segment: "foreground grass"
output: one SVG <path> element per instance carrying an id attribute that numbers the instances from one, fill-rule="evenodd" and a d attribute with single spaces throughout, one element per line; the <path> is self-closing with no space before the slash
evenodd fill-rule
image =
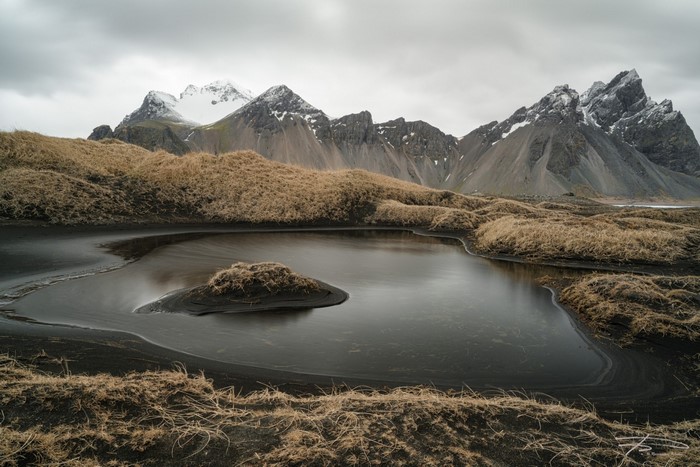
<path id="1" fill-rule="evenodd" d="M 0 356 L 0 400 L 4 409 L 0 432 L 0 465 L 50 464 L 55 465 L 149 465 L 173 462 L 185 465 L 363 465 L 390 462 L 395 465 L 634 465 L 649 462 L 660 465 L 696 465 L 700 460 L 699 421 L 662 426 L 632 426 L 604 421 L 593 412 L 566 407 L 555 402 L 544 402 L 503 394 L 488 398 L 472 393 L 449 394 L 426 388 L 395 389 L 387 392 L 346 390 L 315 396 L 294 396 L 271 389 L 240 396 L 230 389 L 217 389 L 201 375 L 192 376 L 183 371 L 133 373 L 123 377 L 45 374 L 6 356 Z"/>

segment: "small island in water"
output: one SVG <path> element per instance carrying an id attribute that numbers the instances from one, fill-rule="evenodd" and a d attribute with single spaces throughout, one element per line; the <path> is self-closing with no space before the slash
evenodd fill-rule
<path id="1" fill-rule="evenodd" d="M 346 292 L 330 285 L 295 272 L 283 264 L 275 262 L 264 262 L 254 263 L 236 262 L 226 269 L 221 270 L 212 275 L 206 284 L 174 291 L 154 301 L 135 309 L 136 313 L 179 312 L 194 315 L 202 315 L 212 313 L 233 313 L 308 309 L 326 307 L 343 303 L 349 297 Z"/>

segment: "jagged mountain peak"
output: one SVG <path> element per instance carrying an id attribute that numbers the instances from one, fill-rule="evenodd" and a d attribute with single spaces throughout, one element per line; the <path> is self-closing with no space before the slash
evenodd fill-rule
<path id="1" fill-rule="evenodd" d="M 278 85 L 270 88 L 251 101 L 250 105 L 253 106 L 263 103 L 268 106 L 271 110 L 278 112 L 283 112 L 302 115 L 325 115 L 322 111 L 311 105 L 285 85 Z"/>
<path id="2" fill-rule="evenodd" d="M 331 119 L 323 112 L 307 102 L 285 85 L 278 85 L 270 88 L 241 108 L 233 115 L 255 120 L 257 126 L 270 129 L 279 127 L 279 124 L 294 116 L 301 117 L 312 129 L 317 138 L 326 138 Z"/>
<path id="3" fill-rule="evenodd" d="M 178 101 L 173 95 L 158 91 L 152 90 L 147 93 L 140 107 L 129 114 L 123 119 L 119 126 L 131 125 L 148 120 L 167 120 L 175 122 L 183 122 L 192 123 L 176 110 L 176 106 Z"/>
<path id="4" fill-rule="evenodd" d="M 647 97 L 642 84 L 642 80 L 634 68 L 630 71 L 624 71 L 615 76 L 607 85 L 597 82 L 592 85 L 584 94 L 582 100 L 588 123 L 593 123 L 608 132 L 620 119 L 642 111 L 650 104 L 655 104 Z"/>
<path id="5" fill-rule="evenodd" d="M 642 81 L 636 69 L 632 68 L 632 70 L 622 71 L 617 75 L 613 78 L 609 84 L 611 87 L 616 86 L 628 86 L 632 84 L 637 81 Z"/>
<path id="6" fill-rule="evenodd" d="M 693 175 L 700 173 L 700 147 L 692 131 L 679 111 L 674 110 L 672 102 L 667 99 L 658 104 L 647 96 L 642 84 L 642 80 L 636 69 L 617 74 L 607 85 L 597 82 L 585 92 L 582 101 L 586 124 L 598 127 L 607 133 L 621 139 L 635 148 L 655 163 L 673 170 Z"/>
<path id="7" fill-rule="evenodd" d="M 518 129 L 531 124 L 542 125 L 568 123 L 577 123 L 583 121 L 583 114 L 578 93 L 566 83 L 556 87 L 530 107 L 522 107 L 518 109 L 508 118 L 501 122 L 492 122 L 479 128 L 474 132 L 484 138 L 485 142 L 491 145 L 507 137 Z"/>
<path id="8" fill-rule="evenodd" d="M 578 93 L 567 84 L 563 84 L 555 87 L 552 91 L 543 97 L 539 102 L 528 108 L 525 115 L 525 119 L 529 122 L 535 122 L 540 120 L 554 123 L 558 123 L 564 121 L 577 121 L 582 116 L 580 106 L 580 98 Z"/>

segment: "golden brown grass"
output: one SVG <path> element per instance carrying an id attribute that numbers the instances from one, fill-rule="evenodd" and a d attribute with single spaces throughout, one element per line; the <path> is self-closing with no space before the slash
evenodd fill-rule
<path id="1" fill-rule="evenodd" d="M 374 213 L 365 220 L 370 223 L 383 225 L 416 226 L 427 227 L 432 230 L 472 230 L 479 222 L 479 216 L 468 210 L 441 206 L 425 205 L 407 205 L 391 199 L 378 204 Z"/>
<path id="2" fill-rule="evenodd" d="M 671 263 L 685 259 L 693 259 L 697 252 L 694 247 L 700 237 L 700 230 L 665 222 L 634 219 L 619 219 L 609 220 L 603 217 L 553 216 L 543 219 L 535 219 L 516 216 L 505 216 L 481 225 L 475 232 L 477 248 L 490 253 L 521 256 L 533 259 L 583 260 L 602 262 L 627 263 L 637 262 L 654 263 Z"/>
<path id="3" fill-rule="evenodd" d="M 201 375 L 192 376 L 183 371 L 133 373 L 123 377 L 44 374 L 3 355 L 0 359 L 0 396 L 4 417 L 0 426 L 0 463 L 10 466 L 32 464 L 90 465 L 107 464 L 186 462 L 195 465 L 369 465 L 389 462 L 398 465 L 636 465 L 649 460 L 660 465 L 691 465 L 700 459 L 700 442 L 695 434 L 700 426 L 698 420 L 663 426 L 632 426 L 604 421 L 593 412 L 506 394 L 486 397 L 470 392 L 450 394 L 427 388 L 410 388 L 387 391 L 336 390 L 322 395 L 294 396 L 272 389 L 241 395 L 230 389 L 217 389 Z M 644 445 L 652 446 L 653 457 L 639 448 Z"/>
<path id="4" fill-rule="evenodd" d="M 95 223 L 120 221 L 125 217 L 137 220 L 186 220 L 267 223 L 363 222 L 381 201 L 394 200 L 410 205 L 433 205 L 449 207 L 482 206 L 482 200 L 436 190 L 359 170 L 320 172 L 272 162 L 249 151 L 214 156 L 202 153 L 179 157 L 163 152 L 153 153 L 140 148 L 111 140 L 98 142 L 52 138 L 26 132 L 0 133 L 0 173 L 5 183 L 0 187 L 0 214 L 16 219 L 38 217 L 53 223 Z"/>
<path id="5" fill-rule="evenodd" d="M 665 336 L 693 341 L 700 340 L 700 276 L 671 277 L 667 276 L 642 276 L 627 274 L 593 274 L 580 279 L 562 291 L 560 297 L 561 302 L 573 309 L 580 317 L 594 329 L 600 331 L 609 331 L 618 325 L 625 328 L 624 334 L 627 339 L 638 336 Z"/>
<path id="6" fill-rule="evenodd" d="M 280 263 L 270 262 L 251 263 L 237 262 L 230 267 L 219 271 L 210 278 L 207 284 L 208 290 L 217 295 L 232 294 L 236 295 L 249 296 L 253 294 L 258 294 L 260 290 L 264 290 L 270 295 L 275 295 L 281 293 L 297 292 L 308 293 L 319 291 L 320 287 L 318 282 L 293 271 L 288 267 Z"/>
<path id="7" fill-rule="evenodd" d="M 483 253 L 526 257 L 531 260 L 576 260 L 623 263 L 664 263 L 700 261 L 700 210 L 600 209 L 603 214 L 585 217 L 576 205 L 542 202 L 536 205 L 516 200 L 467 196 L 428 188 L 360 170 L 317 171 L 271 162 L 250 151 L 219 155 L 193 153 L 179 157 L 163 152 L 153 152 L 113 140 L 92 141 L 52 138 L 26 132 L 0 133 L 0 217 L 12 219 L 38 219 L 57 224 L 109 224 L 126 222 L 217 222 L 295 225 L 356 225 L 377 224 L 428 228 L 434 230 L 474 230 L 475 249 Z M 596 209 L 587 207 L 588 215 Z"/>

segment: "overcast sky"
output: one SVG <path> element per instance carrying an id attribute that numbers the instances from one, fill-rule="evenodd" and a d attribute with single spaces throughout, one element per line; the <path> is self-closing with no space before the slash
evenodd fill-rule
<path id="1" fill-rule="evenodd" d="M 147 91 L 154 89 L 177 95 L 189 84 L 203 85 L 218 79 L 230 79 L 257 94 L 274 85 L 284 83 L 310 103 L 334 117 L 369 109 L 376 123 L 402 116 L 409 120 L 424 120 L 458 137 L 484 123 L 507 118 L 517 107 L 533 104 L 557 85 L 567 83 L 581 93 L 597 80 L 608 81 L 620 71 L 637 68 L 649 96 L 658 101 L 669 98 L 700 137 L 700 1 L 694 0 L 432 0 L 428 1 L 334 0 L 203 0 L 184 2 L 165 0 L 0 0 L 0 130 L 24 129 L 57 136 L 86 137 L 98 123 L 114 125 L 140 105 Z"/>

